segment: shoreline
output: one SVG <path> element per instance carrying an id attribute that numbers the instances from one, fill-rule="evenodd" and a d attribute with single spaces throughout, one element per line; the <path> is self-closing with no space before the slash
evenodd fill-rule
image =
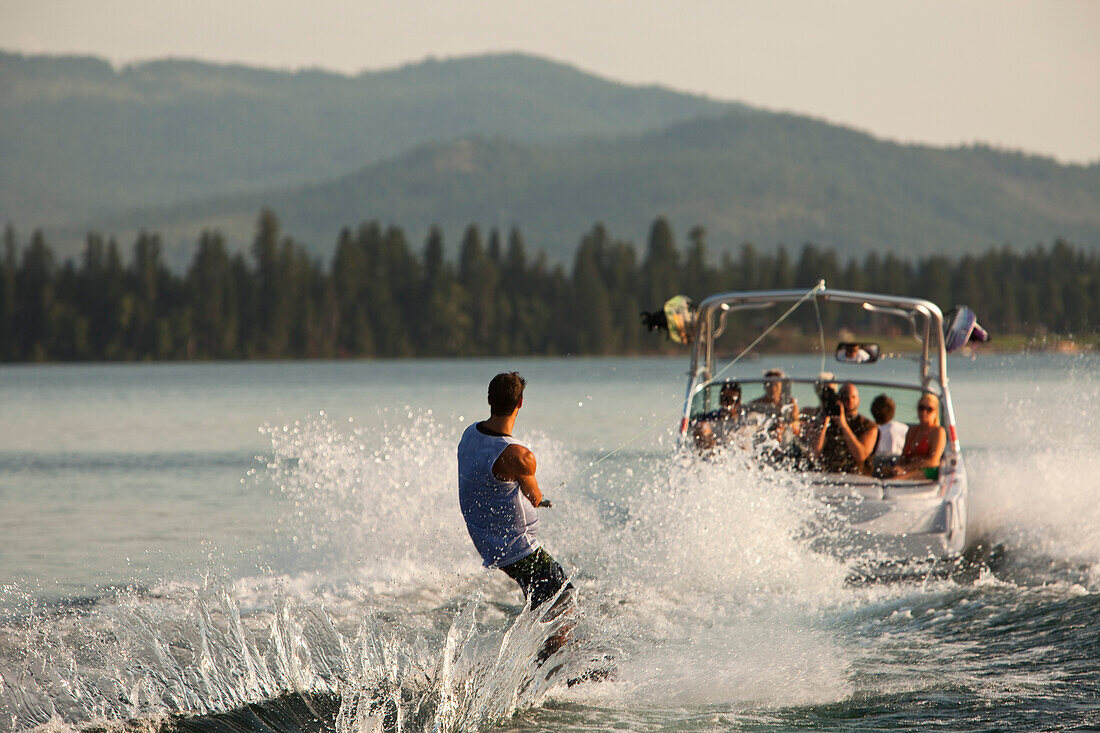
<path id="1" fill-rule="evenodd" d="M 455 356 L 360 356 L 303 358 L 255 357 L 232 359 L 171 359 L 14 361 L 0 362 L 0 367 L 53 366 L 88 365 L 93 366 L 142 365 L 241 364 L 245 363 L 268 364 L 384 362 L 444 362 L 483 361 L 507 359 L 538 360 L 571 359 L 612 359 L 689 358 L 687 347 L 674 350 L 631 352 L 603 354 L 596 353 L 574 354 L 502 354 Z M 1077 356 L 1100 354 L 1100 336 L 1091 336 L 1086 339 L 1047 338 L 1039 339 L 1020 336 L 996 337 L 996 342 L 964 347 L 951 355 L 967 358 L 990 356 L 1047 354 L 1052 355 Z M 783 339 L 783 344 L 775 348 L 758 349 L 745 357 L 753 359 L 763 356 L 814 356 L 820 353 L 817 348 L 799 348 L 802 344 L 793 343 L 804 339 Z M 876 340 L 864 339 L 879 344 L 884 353 L 918 353 L 911 339 L 893 337 Z M 728 351 L 738 353 L 743 346 L 735 345 Z"/>

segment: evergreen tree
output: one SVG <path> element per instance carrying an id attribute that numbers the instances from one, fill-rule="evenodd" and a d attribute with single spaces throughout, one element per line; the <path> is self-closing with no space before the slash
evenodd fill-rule
<path id="1" fill-rule="evenodd" d="M 16 320 L 18 316 L 17 305 L 16 282 L 18 271 L 18 240 L 14 226 L 7 224 L 3 236 L 3 251 L 0 255 L 0 360 L 13 361 L 21 358 L 16 341 Z"/>
<path id="2" fill-rule="evenodd" d="M 611 301 L 601 273 L 601 262 L 604 258 L 608 235 L 602 225 L 596 225 L 591 233 L 584 237 L 576 252 L 573 270 L 572 285 L 575 295 L 570 307 L 570 320 L 574 327 L 570 351 L 585 354 L 612 354 L 619 344 L 613 342 L 612 314 Z"/>
<path id="3" fill-rule="evenodd" d="M 361 356 L 374 354 L 374 338 L 372 326 L 367 314 L 368 306 L 366 296 L 369 280 L 367 252 L 346 227 L 339 235 L 331 266 L 334 297 L 336 302 L 337 334 L 337 352 L 343 356 Z"/>
<path id="4" fill-rule="evenodd" d="M 105 344 L 102 358 L 109 360 L 130 359 L 134 357 L 128 353 L 127 338 L 131 325 L 133 297 L 129 292 L 128 275 L 123 264 L 117 241 L 113 238 L 108 240 L 104 259 L 104 298 L 108 306 L 107 333 L 98 338 Z"/>
<path id="5" fill-rule="evenodd" d="M 914 275 L 913 267 L 908 263 L 904 262 L 894 253 L 890 252 L 885 257 L 882 264 L 881 278 L 877 281 L 883 292 L 900 295 L 914 295 L 913 287 Z"/>
<path id="6" fill-rule="evenodd" d="M 712 284 L 707 262 L 706 237 L 706 229 L 701 226 L 695 226 L 689 232 L 689 239 L 690 245 L 684 269 L 685 292 L 697 301 L 706 296 L 716 289 Z"/>
<path id="7" fill-rule="evenodd" d="M 256 321 L 255 312 L 255 303 L 257 299 L 255 278 L 244 255 L 238 251 L 230 260 L 230 311 L 235 314 L 238 327 L 232 355 L 237 358 L 246 358 L 255 352 L 253 345 L 257 339 L 259 325 Z"/>
<path id="8" fill-rule="evenodd" d="M 796 269 L 796 289 L 809 289 L 823 279 L 828 287 L 838 287 L 834 284 L 839 281 L 840 273 L 835 252 L 828 250 L 823 250 L 808 242 L 803 248 Z"/>
<path id="9" fill-rule="evenodd" d="M 951 277 L 950 264 L 946 257 L 937 255 L 928 257 L 922 261 L 916 280 L 916 292 L 925 298 L 937 304 L 946 304 L 951 302 Z M 943 305 L 946 310 L 951 305 Z"/>
<path id="10" fill-rule="evenodd" d="M 1049 300 L 1060 300 L 1061 312 L 1059 317 L 1050 321 L 1054 329 L 1060 333 L 1068 334 L 1079 333 L 1087 328 L 1088 318 L 1087 268 L 1084 256 L 1077 253 L 1063 240 L 1059 238 L 1055 242 L 1044 274 L 1045 286 L 1050 293 Z"/>
<path id="11" fill-rule="evenodd" d="M 676 248 L 674 236 L 667 219 L 660 217 L 652 224 L 649 236 L 647 254 L 642 270 L 642 293 L 645 301 L 656 307 L 681 291 L 679 254 Z"/>
<path id="12" fill-rule="evenodd" d="M 426 307 L 422 322 L 421 354 L 433 356 L 460 356 L 468 346 L 473 325 L 469 312 L 468 296 L 459 283 L 451 265 L 445 261 L 443 235 L 438 226 L 432 226 L 425 244 L 422 293 Z"/>
<path id="13" fill-rule="evenodd" d="M 731 284 L 730 290 L 744 290 L 753 288 L 760 281 L 763 274 L 760 264 L 760 258 L 755 246 L 751 243 L 742 244 L 739 261 L 728 274 L 728 278 Z"/>
<path id="14" fill-rule="evenodd" d="M 16 340 L 17 350 L 21 359 L 33 361 L 43 361 L 49 358 L 49 319 L 55 299 L 55 287 L 56 265 L 53 254 L 47 246 L 41 229 L 32 232 L 30 244 L 23 252 L 15 283 L 17 322 L 20 330 Z"/>
<path id="15" fill-rule="evenodd" d="M 843 288 L 855 291 L 867 291 L 869 287 L 864 270 L 854 258 L 849 260 L 845 268 L 843 278 Z"/>
<path id="16" fill-rule="evenodd" d="M 497 268 L 499 270 L 502 265 L 502 254 L 503 254 L 500 231 L 494 227 L 490 232 L 487 250 L 487 256 Z"/>
<path id="17" fill-rule="evenodd" d="M 313 264 L 305 250 L 289 239 L 284 239 L 280 248 L 280 272 L 284 287 L 282 297 L 286 313 L 287 329 L 285 343 L 281 344 L 276 354 L 289 356 L 293 358 L 303 358 L 311 355 L 311 346 L 315 341 L 314 334 L 317 328 L 317 305 L 314 300 L 314 291 Z"/>
<path id="18" fill-rule="evenodd" d="M 772 287 L 781 290 L 793 289 L 799 287 L 795 282 L 795 277 L 791 260 L 784 245 L 778 245 L 774 267 L 774 274 L 772 280 Z"/>
<path id="19" fill-rule="evenodd" d="M 189 358 L 228 358 L 236 355 L 236 345 L 238 341 L 238 315 L 235 311 L 235 305 L 238 301 L 233 292 L 235 283 L 232 275 L 230 259 L 222 235 L 216 231 L 204 230 L 201 234 L 197 251 L 187 274 L 187 285 L 191 326 L 191 336 L 186 351 Z"/>
<path id="20" fill-rule="evenodd" d="M 549 342 L 555 337 L 551 332 L 555 319 L 550 303 L 550 284 L 545 257 L 541 252 L 533 261 L 529 260 L 521 231 L 513 226 L 509 234 L 508 249 L 502 271 L 502 287 L 509 293 L 506 308 L 509 324 L 506 328 L 511 340 L 511 352 L 518 354 L 545 354 L 550 352 Z"/>
<path id="21" fill-rule="evenodd" d="M 421 278 L 419 262 L 409 249 L 403 230 L 391 226 L 378 240 L 376 254 L 370 258 L 372 262 L 370 286 L 372 310 L 384 317 L 375 321 L 375 332 L 381 352 L 391 356 L 411 356 L 413 352 L 412 325 L 420 320 L 420 302 L 417 294 Z"/>
<path id="22" fill-rule="evenodd" d="M 530 340 L 523 321 L 523 313 L 528 310 L 528 302 L 533 295 L 525 290 L 527 279 L 526 251 L 522 236 L 518 229 L 514 227 L 509 232 L 507 248 L 496 260 L 500 282 L 499 294 L 500 302 L 500 316 L 498 323 L 500 330 L 506 335 L 509 347 L 508 353 L 530 353 Z"/>
<path id="23" fill-rule="evenodd" d="M 81 278 L 72 260 L 67 260 L 58 270 L 56 276 L 56 297 L 51 305 L 47 316 L 49 321 L 48 332 L 49 336 L 45 348 L 46 358 L 65 361 L 86 360 L 92 357 L 89 339 L 89 323 L 87 315 L 78 308 L 77 304 L 81 288 Z"/>
<path id="24" fill-rule="evenodd" d="M 112 313 L 118 293 L 112 291 L 108 278 L 107 261 L 107 248 L 101 235 L 96 232 L 89 232 L 86 237 L 81 267 L 75 282 L 73 291 L 76 309 L 87 319 L 87 355 L 83 357 L 101 359 L 105 357 L 108 347 L 107 340 L 114 329 Z"/>
<path id="25" fill-rule="evenodd" d="M 643 308 L 639 298 L 637 257 L 633 245 L 623 241 L 616 241 L 611 246 L 605 257 L 604 276 L 612 300 L 613 322 L 617 324 L 619 335 L 615 338 L 619 348 L 627 353 L 636 353 L 641 349 L 643 333 L 638 326 L 638 317 Z M 713 281 L 713 275 L 708 272 L 706 278 Z"/>
<path id="26" fill-rule="evenodd" d="M 274 212 L 264 207 L 259 214 L 251 249 L 256 275 L 255 299 L 252 319 L 255 324 L 254 341 L 249 345 L 251 352 L 261 356 L 272 356 L 276 354 L 285 336 L 287 325 L 287 315 L 283 305 L 281 290 L 279 247 L 280 225 Z"/>
<path id="27" fill-rule="evenodd" d="M 529 256 L 518 228 L 510 230 L 505 248 L 497 231 L 486 248 L 474 223 L 464 233 L 456 267 L 447 260 L 441 230 L 431 228 L 421 258 L 411 252 L 402 230 L 369 222 L 340 234 L 329 273 L 289 237 L 281 237 L 275 213 L 263 210 L 250 251 L 254 266 L 240 253 L 230 256 L 221 233 L 205 230 L 182 278 L 165 267 L 159 235 L 141 231 L 134 244 L 132 261 L 124 266 L 116 242 L 89 231 L 79 258 L 57 263 L 40 230 L 22 251 L 13 226 L 5 227 L 0 267 L 0 358 L 11 360 L 55 360 L 366 356 L 457 356 L 483 354 L 631 353 L 668 350 L 664 342 L 645 335 L 637 323 L 637 311 L 656 307 L 682 287 L 697 298 L 722 290 L 809 287 L 823 277 L 832 288 L 879 291 L 928 298 L 945 309 L 965 302 L 992 329 L 1038 336 L 1094 335 L 1100 322 L 1100 254 L 1079 249 L 1063 240 L 1017 253 L 1005 247 L 956 259 L 935 254 L 912 260 L 875 254 L 840 265 L 835 252 L 807 244 L 794 264 L 783 246 L 763 253 L 746 243 L 737 257 L 725 252 L 717 269 L 708 264 L 703 228 L 692 228 L 683 268 L 667 220 L 655 220 L 642 265 L 630 244 L 616 239 L 598 222 L 581 238 L 569 273 L 548 263 L 545 252 Z M 821 309 L 826 328 L 875 326 L 901 335 L 903 325 L 895 318 L 867 313 L 862 324 L 828 304 Z M 727 339 L 745 341 L 766 325 L 762 314 L 742 313 L 727 323 Z M 783 330 L 816 332 L 815 310 L 802 309 Z"/>
<path id="28" fill-rule="evenodd" d="M 478 227 L 473 223 L 467 227 L 462 242 L 460 252 L 459 280 L 469 299 L 469 313 L 472 323 L 472 342 L 467 353 L 473 355 L 508 353 L 510 349 L 506 333 L 501 332 L 497 327 L 498 318 L 503 317 L 506 321 L 508 314 L 500 314 L 497 294 L 499 283 L 499 274 L 495 265 L 485 252 Z"/>

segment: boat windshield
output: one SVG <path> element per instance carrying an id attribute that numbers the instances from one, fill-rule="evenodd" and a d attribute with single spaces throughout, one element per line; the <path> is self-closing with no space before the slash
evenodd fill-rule
<path id="1" fill-rule="evenodd" d="M 707 376 L 722 373 L 723 355 L 743 354 L 750 343 L 749 352 L 758 355 L 769 354 L 824 353 L 829 363 L 821 365 L 824 370 L 844 371 L 850 366 L 865 373 L 857 375 L 869 380 L 910 382 L 918 385 L 929 379 L 942 382 L 945 376 L 939 309 L 924 300 L 898 299 L 894 308 L 882 296 L 836 291 L 821 294 L 816 301 L 792 302 L 789 290 L 770 293 L 725 294 L 706 299 L 700 307 L 697 325 L 698 335 L 692 353 L 692 373 Z M 866 346 L 867 358 L 849 357 L 839 350 L 845 346 Z M 893 373 L 904 364 L 913 371 Z M 871 349 L 877 352 L 871 359 Z"/>
<path id="2" fill-rule="evenodd" d="M 873 400 L 880 395 L 885 395 L 893 400 L 896 406 L 895 420 L 910 424 L 917 423 L 916 406 L 922 392 L 920 388 L 913 386 L 885 385 L 879 383 L 851 380 L 859 390 L 860 402 L 859 413 L 871 418 L 870 410 Z M 792 401 L 797 405 L 804 419 L 813 415 L 821 405 L 817 380 L 799 379 L 783 379 L 782 383 L 781 402 L 786 405 Z M 691 406 L 690 419 L 693 423 L 708 415 L 717 414 L 721 407 L 722 386 L 732 380 L 710 383 L 695 395 Z M 754 410 L 753 402 L 767 395 L 769 379 L 736 380 L 741 392 L 741 403 L 748 413 Z"/>

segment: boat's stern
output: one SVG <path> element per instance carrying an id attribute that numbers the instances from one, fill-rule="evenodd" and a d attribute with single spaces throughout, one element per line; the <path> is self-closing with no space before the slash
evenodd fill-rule
<path id="1" fill-rule="evenodd" d="M 839 529 L 821 537 L 828 551 L 842 557 L 873 557 L 892 560 L 920 560 L 932 558 L 951 558 L 962 554 L 966 540 L 967 514 L 965 473 L 957 463 L 952 470 L 946 471 L 937 479 L 923 481 L 880 479 L 856 475 L 826 474 L 815 477 L 812 482 L 814 494 L 825 506 L 827 521 Z"/>

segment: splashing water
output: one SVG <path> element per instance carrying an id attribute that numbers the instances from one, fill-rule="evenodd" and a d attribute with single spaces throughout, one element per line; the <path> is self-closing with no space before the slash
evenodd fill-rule
<path id="1" fill-rule="evenodd" d="M 518 594 L 505 577 L 479 569 L 453 495 L 455 429 L 441 427 L 426 410 L 370 427 L 340 424 L 324 415 L 283 427 L 264 427 L 273 444 L 267 476 L 297 510 L 281 529 L 296 533 L 299 548 L 315 554 L 325 571 L 213 583 L 191 590 L 179 584 L 161 589 L 156 596 L 125 595 L 74 613 L 39 617 L 8 643 L 29 650 L 23 669 L 5 673 L 4 700 L 14 726 L 212 714 L 288 694 L 332 694 L 340 700 L 340 729 L 474 730 L 539 702 L 553 684 L 535 673 L 532 660 L 549 631 L 528 609 L 509 621 Z M 650 697 L 658 688 L 671 699 L 816 699 L 821 686 L 812 667 L 839 662 L 791 610 L 792 601 L 807 607 L 806 583 L 821 591 L 843 572 L 835 562 L 802 559 L 793 533 L 807 507 L 791 502 L 784 478 L 731 461 L 708 465 L 668 456 L 629 481 L 628 515 L 607 526 L 598 496 L 562 489 L 563 500 L 547 518 L 545 534 L 552 545 L 572 548 L 566 564 L 576 565 L 588 638 L 555 663 L 564 667 L 560 679 L 582 671 L 585 660 L 607 649 L 624 656 L 619 696 Z M 541 435 L 529 443 L 561 470 L 575 467 L 577 460 Z M 669 690 L 670 679 L 706 680 L 717 672 L 725 683 Z M 738 545 L 730 546 L 728 530 L 737 525 Z M 802 644 L 802 663 L 790 650 Z"/>
<path id="2" fill-rule="evenodd" d="M 267 476 L 292 503 L 295 511 L 291 517 L 281 520 L 294 534 L 299 550 L 319 554 L 318 562 L 347 569 L 369 568 L 374 580 L 399 580 L 417 576 L 417 581 L 432 583 L 440 579 L 422 577 L 441 568 L 423 560 L 438 555 L 467 557 L 466 536 L 452 488 L 456 471 L 454 449 L 457 440 L 454 429 L 440 427 L 429 410 L 407 414 L 402 422 L 384 414 L 375 426 L 340 425 L 325 415 L 281 427 L 266 426 L 262 429 L 273 441 Z"/>
<path id="3" fill-rule="evenodd" d="M 487 628 L 477 622 L 478 602 L 471 602 L 453 619 L 442 640 L 415 635 L 401 637 L 394 626 L 369 615 L 351 637 L 337 630 L 338 621 L 320 606 L 278 600 L 272 611 L 243 614 L 231 588 L 222 585 L 203 589 L 186 599 L 124 597 L 81 612 L 38 621 L 24 631 L 24 639 L 5 639 L 4 644 L 19 643 L 29 651 L 20 670 L 5 670 L 1 691 L 8 729 L 17 730 L 36 725 L 87 725 L 119 720 L 167 721 L 171 717 L 212 715 L 287 695 L 334 697 L 341 702 L 335 722 L 339 731 L 477 730 L 540 702 L 552 683 L 533 662 L 544 641 L 561 624 L 527 608 L 508 627 Z M 561 659 L 561 652 L 549 661 L 563 676 L 576 672 L 580 658 Z"/>
<path id="4" fill-rule="evenodd" d="M 20 667 L 2 669 L 0 730 L 39 725 L 79 725 L 109 721 L 210 715 L 287 695 L 331 695 L 341 701 L 336 722 L 341 730 L 476 730 L 539 702 L 553 683 L 533 660 L 558 623 L 526 609 L 478 600 L 485 577 L 469 544 L 453 492 L 455 434 L 424 412 L 398 420 L 385 415 L 380 428 L 344 427 L 324 415 L 283 427 L 264 427 L 273 444 L 266 477 L 298 510 L 283 525 L 325 569 L 287 576 L 208 581 L 191 590 L 186 583 L 170 583 L 151 594 L 129 593 L 99 599 L 83 608 L 39 611 L 25 619 L 22 629 L 3 632 L 4 659 L 21 657 Z M 548 661 L 561 680 L 583 671 L 582 659 L 592 645 L 578 642 Z M 509 581 L 494 578 L 486 586 L 495 596 L 517 596 Z"/>
<path id="5" fill-rule="evenodd" d="M 1050 613 L 1088 628 L 1100 582 L 1096 497 L 1100 467 L 1092 448 L 1100 390 L 1092 376 L 1070 377 L 1066 384 L 999 398 L 988 409 L 1027 438 L 1026 450 L 980 435 L 965 452 L 971 477 L 973 534 L 1006 546 L 1013 570 L 983 573 L 971 586 L 947 580 L 852 588 L 846 563 L 808 550 L 807 534 L 821 529 L 820 509 L 797 476 L 730 454 L 704 459 L 669 452 L 667 436 L 658 436 L 655 449 L 626 452 L 557 488 L 588 459 L 543 434 L 519 436 L 539 456 L 541 484 L 554 489 L 554 508 L 542 513 L 543 541 L 580 587 L 581 641 L 540 670 L 533 661 L 552 626 L 521 606 L 520 592 L 502 573 L 481 568 L 464 529 L 453 485 L 460 421 L 417 409 L 384 411 L 360 422 L 321 415 L 262 428 L 272 448 L 250 481 L 270 487 L 290 510 L 273 530 L 294 540 L 295 565 L 246 578 L 164 583 L 150 591 L 108 595 L 81 605 L 31 609 L 0 624 L 0 731 L 46 725 L 63 729 L 132 720 L 163 729 L 198 716 L 220 716 L 256 703 L 298 699 L 340 731 L 479 730 L 518 716 L 522 728 L 555 728 L 573 704 L 620 727 L 661 728 L 690 710 L 685 728 L 709 730 L 753 721 L 794 728 L 811 719 L 830 726 L 831 715 L 868 699 L 918 712 L 940 690 L 977 695 L 993 710 L 1093 674 L 1092 667 L 1058 667 L 1076 659 L 1057 638 L 1031 646 L 1032 622 Z M 560 684 L 607 654 L 616 658 L 617 681 L 571 688 Z M 1005 651 L 1005 628 L 1020 647 Z M 558 705 L 538 712 L 547 696 Z"/>
<path id="6" fill-rule="evenodd" d="M 829 605 L 844 588 L 846 566 L 830 558 L 809 553 L 799 536 L 806 522 L 813 520 L 815 505 L 804 497 L 798 478 L 733 453 L 706 460 L 680 454 L 650 461 L 629 504 L 629 517 L 611 533 L 601 531 L 605 541 L 591 562 L 604 576 L 592 584 L 606 601 L 600 627 L 624 653 L 622 681 L 615 693 L 624 699 L 639 701 L 659 699 L 686 704 L 755 704 L 769 702 L 800 703 L 843 698 L 849 687 L 834 671 L 844 663 L 844 651 L 817 627 L 822 605 Z"/>
<path id="7" fill-rule="evenodd" d="M 1090 587 L 1100 590 L 1100 505 L 1100 453 L 1095 446 L 1100 430 L 1100 382 L 1085 364 L 1077 364 L 1061 373 L 1057 380 L 1035 380 L 1021 388 L 988 397 L 997 407 L 999 424 L 1006 427 L 1001 440 L 967 458 L 972 477 L 972 535 L 1005 546 L 1015 577 L 1029 584 L 1046 582 L 1050 562 L 1090 567 L 1084 579 Z"/>

